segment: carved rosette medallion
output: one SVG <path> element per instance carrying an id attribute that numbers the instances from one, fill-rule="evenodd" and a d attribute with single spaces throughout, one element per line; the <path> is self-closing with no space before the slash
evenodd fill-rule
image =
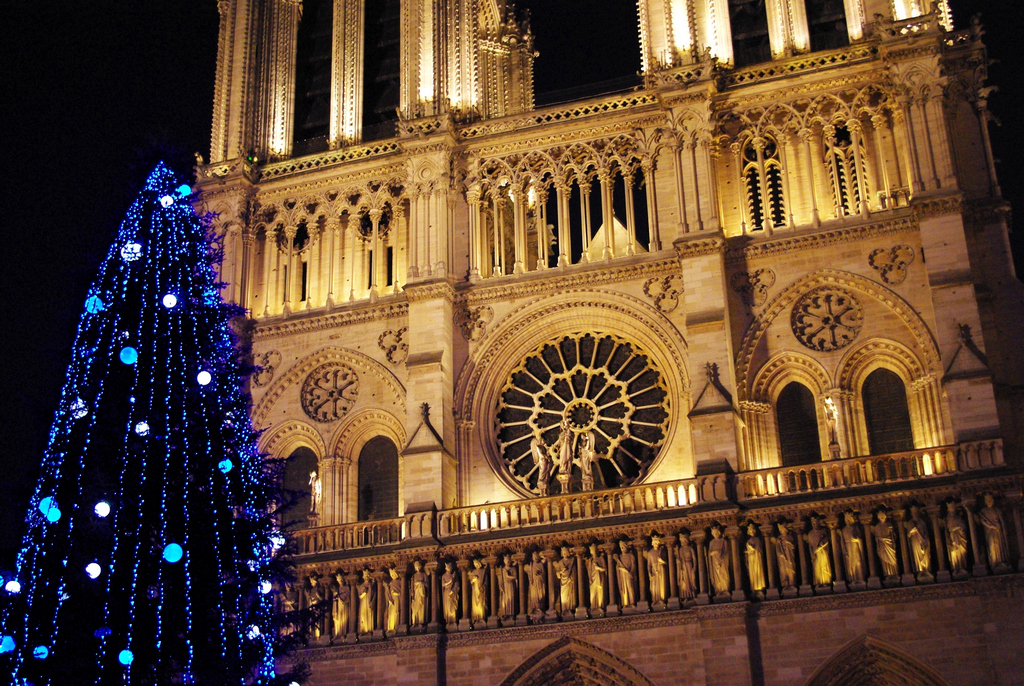
<path id="1" fill-rule="evenodd" d="M 760 306 L 766 301 L 769 290 L 775 283 L 776 279 L 775 273 L 769 267 L 746 272 L 739 272 L 733 275 L 731 280 L 732 288 L 739 293 L 743 301 L 749 306 Z"/>
<path id="2" fill-rule="evenodd" d="M 496 434 L 499 452 L 509 477 L 522 487 L 538 495 L 538 465 L 530 445 L 535 436 L 556 465 L 558 461 L 562 419 L 567 419 L 573 446 L 572 490 L 578 490 L 581 477 L 580 436 L 588 432 L 593 434 L 595 459 L 593 474 L 596 488 L 628 485 L 644 477 L 657 456 L 667 433 L 670 415 L 667 389 L 662 375 L 645 352 L 635 344 L 611 334 L 586 333 L 563 336 L 539 346 L 511 373 L 502 393 L 496 415 Z M 551 494 L 558 491 L 553 476 L 549 483 Z"/>
<path id="3" fill-rule="evenodd" d="M 356 372 L 349 366 L 335 361 L 320 366 L 311 372 L 304 381 L 300 396 L 303 409 L 310 418 L 319 422 L 331 422 L 344 416 L 354 404 L 358 396 L 359 382 Z"/>
<path id="4" fill-rule="evenodd" d="M 405 335 L 408 331 L 408 327 L 403 327 L 396 330 L 385 330 L 378 338 L 378 347 L 385 353 L 387 360 L 393 364 L 401 364 L 408 358 L 408 344 L 405 340 Z"/>
<path id="5" fill-rule="evenodd" d="M 263 387 L 268 385 L 273 379 L 277 368 L 283 359 L 279 351 L 273 350 L 261 354 L 256 355 L 254 362 L 256 368 L 251 378 L 254 384 L 258 387 Z"/>
<path id="6" fill-rule="evenodd" d="M 915 253 L 912 247 L 905 245 L 898 245 L 890 249 L 879 248 L 869 253 L 869 265 L 880 273 L 882 280 L 891 285 L 897 285 L 903 282 L 907 276 L 907 267 L 914 261 Z"/>
<path id="7" fill-rule="evenodd" d="M 683 291 L 682 277 L 677 274 L 672 274 L 662 277 L 652 277 L 645 282 L 643 288 L 644 294 L 651 299 L 659 310 L 667 314 L 675 310 L 679 302 L 679 298 Z"/>
<path id="8" fill-rule="evenodd" d="M 863 309 L 858 300 L 847 290 L 835 287 L 828 286 L 815 289 L 803 295 L 793 306 L 791 323 L 794 336 L 806 347 L 819 352 L 829 352 L 838 350 L 848 345 L 856 338 L 863 324 Z"/>
<path id="9" fill-rule="evenodd" d="M 466 340 L 473 341 L 480 339 L 486 331 L 487 326 L 493 318 L 493 310 L 490 306 L 485 305 L 473 308 L 460 308 L 455 313 L 455 323 Z"/>

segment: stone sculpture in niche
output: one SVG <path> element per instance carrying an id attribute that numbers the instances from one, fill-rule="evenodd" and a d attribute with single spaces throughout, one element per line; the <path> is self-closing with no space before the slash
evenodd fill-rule
<path id="1" fill-rule="evenodd" d="M 441 583 L 442 608 L 445 624 L 451 627 L 456 626 L 458 622 L 458 611 L 460 587 L 459 578 L 452 562 L 449 561 L 445 563 L 445 571 L 442 576 Z"/>
<path id="2" fill-rule="evenodd" d="M 414 568 L 414 572 L 411 577 L 410 610 L 410 624 L 414 627 L 422 627 L 426 622 L 426 611 L 428 595 L 428 577 L 422 570 L 424 565 L 418 560 L 413 562 Z"/>
<path id="3" fill-rule="evenodd" d="M 864 568 L 864 543 L 863 534 L 853 512 L 847 511 L 845 515 L 845 525 L 842 531 L 842 538 L 843 558 L 846 568 L 847 580 L 852 584 L 864 584 L 866 580 Z"/>
<path id="4" fill-rule="evenodd" d="M 916 574 L 919 581 L 931 580 L 931 552 L 930 535 L 928 525 L 920 510 L 916 505 L 911 505 L 910 510 L 910 516 L 906 522 L 906 532 L 910 550 L 911 565 Z"/>
<path id="5" fill-rule="evenodd" d="M 369 570 L 363 570 L 363 580 L 357 587 L 357 594 L 359 601 L 358 632 L 360 635 L 367 634 L 372 634 L 375 628 L 375 613 L 376 585 Z"/>
<path id="6" fill-rule="evenodd" d="M 529 580 L 529 614 L 537 621 L 544 613 L 546 602 L 546 573 L 545 564 L 539 552 L 534 551 L 531 556 L 532 561 L 526 568 Z"/>
<path id="7" fill-rule="evenodd" d="M 730 596 L 730 563 L 728 543 L 722 536 L 722 529 L 717 525 L 711 528 L 712 537 L 708 549 L 708 564 L 712 587 L 718 596 L 726 597 Z"/>
<path id="8" fill-rule="evenodd" d="M 678 535 L 679 545 L 675 552 L 677 559 L 678 594 L 681 599 L 692 599 L 696 597 L 697 583 L 696 556 L 688 533 L 682 532 Z"/>
<path id="9" fill-rule="evenodd" d="M 349 615 L 350 589 L 341 572 L 337 572 L 334 576 L 334 582 L 332 585 L 332 596 L 331 615 L 333 627 L 333 635 L 336 639 L 340 637 L 344 637 L 347 632 L 347 628 Z"/>
<path id="10" fill-rule="evenodd" d="M 663 609 L 667 600 L 668 569 L 665 554 L 665 550 L 662 546 L 660 537 L 652 534 L 651 548 L 644 552 L 644 557 L 646 561 L 651 597 L 652 609 Z"/>
<path id="11" fill-rule="evenodd" d="M 635 589 L 636 575 L 636 558 L 630 551 L 627 541 L 620 541 L 619 544 L 621 552 L 614 557 L 620 600 L 620 605 L 622 609 L 634 608 L 636 603 Z"/>
<path id="12" fill-rule="evenodd" d="M 467 572 L 471 593 L 470 599 L 471 609 L 471 620 L 475 626 L 477 622 L 486 623 L 488 611 L 488 571 L 480 558 L 474 558 L 473 567 Z"/>
<path id="13" fill-rule="evenodd" d="M 319 422 L 331 422 L 343 417 L 357 401 L 359 390 L 359 381 L 356 372 L 349 366 L 335 361 L 320 366 L 311 372 L 304 381 L 300 395 L 301 406 L 308 417 Z"/>
<path id="14" fill-rule="evenodd" d="M 746 529 L 748 535 L 745 546 L 745 552 L 750 590 L 757 595 L 762 595 L 767 585 L 765 577 L 765 564 L 764 543 L 758 535 L 757 526 L 751 521 Z"/>
<path id="15" fill-rule="evenodd" d="M 606 569 L 603 557 L 599 554 L 597 544 L 591 543 L 589 547 L 589 556 L 586 561 L 590 593 L 590 610 L 591 616 L 603 616 L 605 579 Z"/>
<path id="16" fill-rule="evenodd" d="M 948 507 L 946 522 L 947 547 L 949 552 L 950 564 L 954 578 L 966 577 L 968 564 L 967 558 L 969 541 L 966 530 L 966 526 L 956 507 L 951 503 Z"/>
<path id="17" fill-rule="evenodd" d="M 315 608 L 326 599 L 326 589 L 323 585 L 319 583 L 319 576 L 312 575 L 307 578 L 307 584 L 305 588 L 306 604 L 306 608 Z M 314 621 L 310 627 L 311 635 L 314 639 L 319 639 L 323 629 L 321 621 Z"/>
<path id="18" fill-rule="evenodd" d="M 792 594 L 796 591 L 797 580 L 796 575 L 796 551 L 793 534 L 789 532 L 789 527 L 786 522 L 780 520 L 777 524 L 779 535 L 773 539 L 776 550 L 781 585 L 784 593 L 788 591 Z"/>
<path id="19" fill-rule="evenodd" d="M 880 509 L 877 514 L 878 523 L 873 527 L 877 553 L 886 579 L 891 582 L 895 581 L 899 574 L 895 541 L 893 535 L 892 524 L 887 521 L 887 513 L 884 509 Z"/>
<path id="20" fill-rule="evenodd" d="M 986 547 L 986 553 L 993 572 L 1009 571 L 1007 545 L 1005 534 L 1006 529 L 1002 521 L 1002 516 L 994 505 L 994 497 L 990 494 L 986 494 L 983 499 L 984 507 L 978 512 L 978 519 L 984 532 Z"/>
<path id="21" fill-rule="evenodd" d="M 559 581 L 559 597 L 560 609 L 563 614 L 571 613 L 575 611 L 578 605 L 577 588 L 577 575 L 576 560 L 568 546 L 561 546 L 561 559 L 554 562 L 554 566 L 556 577 Z"/>
<path id="22" fill-rule="evenodd" d="M 500 610 L 498 614 L 502 620 L 506 622 L 514 619 L 516 615 L 516 602 L 518 595 L 518 567 L 509 554 L 504 554 L 503 559 L 503 565 L 500 569 L 498 578 L 500 595 L 499 600 Z"/>
<path id="23" fill-rule="evenodd" d="M 390 578 L 384 586 L 386 597 L 385 632 L 392 634 L 397 630 L 399 620 L 399 615 L 402 593 L 402 581 L 396 568 L 390 567 L 388 571 Z"/>
<path id="24" fill-rule="evenodd" d="M 831 352 L 847 346 L 856 338 L 863 324 L 863 310 L 858 300 L 848 291 L 835 287 L 827 286 L 815 289 L 805 294 L 794 303 L 792 311 L 791 324 L 793 332 L 798 341 L 806 347 L 819 352 Z"/>
<path id="25" fill-rule="evenodd" d="M 813 515 L 810 519 L 811 528 L 807 535 L 807 541 L 811 556 L 812 564 L 812 575 L 815 587 L 822 587 L 830 585 L 833 579 L 832 569 L 830 560 L 831 548 L 828 531 L 820 527 L 820 519 Z"/>

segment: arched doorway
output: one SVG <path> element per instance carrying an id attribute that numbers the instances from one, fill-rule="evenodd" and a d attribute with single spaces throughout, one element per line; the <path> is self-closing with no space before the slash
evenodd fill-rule
<path id="1" fill-rule="evenodd" d="M 589 684 L 595 686 L 653 686 L 652 682 L 624 661 L 601 649 L 574 638 L 563 637 L 533 655 L 503 681 L 501 686 L 573 686 L 577 684 Z"/>
<path id="2" fill-rule="evenodd" d="M 375 519 L 398 517 L 398 451 L 394 442 L 383 436 L 377 436 L 366 443 L 360 451 L 358 462 L 358 521 Z"/>
<path id="3" fill-rule="evenodd" d="M 783 466 L 794 466 L 814 463 L 821 461 L 821 451 L 815 402 L 812 392 L 805 385 L 794 381 L 785 386 L 780 393 L 776 402 L 776 413 L 779 435 L 780 453 Z"/>

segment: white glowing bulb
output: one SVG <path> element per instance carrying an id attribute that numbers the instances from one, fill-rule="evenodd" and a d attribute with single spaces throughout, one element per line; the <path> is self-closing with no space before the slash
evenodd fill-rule
<path id="1" fill-rule="evenodd" d="M 212 380 L 212 375 L 208 371 L 204 370 L 199 372 L 196 378 L 198 383 L 202 386 L 208 385 Z"/>
<path id="2" fill-rule="evenodd" d="M 174 200 L 171 196 L 167 195 L 160 198 L 160 202 L 161 206 L 165 208 L 170 207 L 174 202 Z"/>
<path id="3" fill-rule="evenodd" d="M 140 421 L 135 425 L 134 430 L 137 435 L 142 436 L 148 436 L 150 429 L 149 424 L 144 421 Z"/>
<path id="4" fill-rule="evenodd" d="M 272 585 L 270 581 L 265 580 L 260 582 L 260 590 L 261 594 L 265 595 L 269 594 L 272 590 Z"/>
<path id="5" fill-rule="evenodd" d="M 87 575 L 91 579 L 96 579 L 100 575 L 102 570 L 99 564 L 94 561 L 86 566 L 85 570 Z"/>
<path id="6" fill-rule="evenodd" d="M 21 589 L 21 585 L 19 581 L 12 579 L 6 583 L 4 587 L 6 591 L 11 594 L 16 594 L 20 593 Z"/>
<path id="7" fill-rule="evenodd" d="M 94 511 L 97 516 L 101 518 L 106 518 L 110 513 L 111 509 L 110 504 L 105 501 L 99 501 L 95 506 Z"/>
<path id="8" fill-rule="evenodd" d="M 175 307 L 178 301 L 176 296 L 172 293 L 168 293 L 162 298 L 162 303 L 167 309 L 171 309 Z"/>

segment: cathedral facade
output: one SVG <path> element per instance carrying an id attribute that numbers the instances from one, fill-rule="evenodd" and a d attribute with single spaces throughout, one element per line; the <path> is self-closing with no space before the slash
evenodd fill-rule
<path id="1" fill-rule="evenodd" d="M 956 30 L 944 0 L 637 0 L 641 76 L 626 90 L 538 108 L 533 93 L 534 27 L 505 0 L 222 0 L 211 157 L 196 167 L 201 203 L 223 241 L 225 296 L 247 309 L 254 361 L 252 417 L 267 455 L 290 458 L 285 484 L 304 496 L 284 515 L 296 547 L 297 582 L 277 591 L 284 608 L 329 605 L 305 652 L 314 684 L 1010 684 L 1024 675 L 1024 539 L 1021 504 L 1024 298 L 1009 252 L 1008 220 L 988 139 L 986 53 L 978 26 Z"/>

